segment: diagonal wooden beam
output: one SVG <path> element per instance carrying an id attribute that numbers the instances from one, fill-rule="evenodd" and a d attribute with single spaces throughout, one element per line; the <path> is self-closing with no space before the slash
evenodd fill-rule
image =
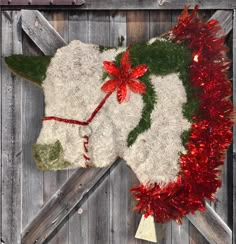
<path id="1" fill-rule="evenodd" d="M 35 10 L 23 10 L 21 11 L 22 15 L 22 28 L 24 31 L 31 39 L 40 49 L 45 55 L 54 55 L 57 49 L 66 45 L 67 44 L 66 42 L 60 35 L 51 25 L 46 19 L 39 11 Z"/>
<path id="2" fill-rule="evenodd" d="M 206 205 L 206 211 L 202 213 L 203 212 L 197 212 L 193 215 L 188 215 L 187 217 L 191 222 L 199 231 L 206 239 L 210 244 L 216 244 L 214 243 L 221 244 L 231 244 L 232 242 L 232 232 L 230 228 L 228 226 L 215 211 L 211 207 L 207 202 Z"/>
<path id="3" fill-rule="evenodd" d="M 111 170 L 115 168 L 117 164 L 121 163 L 124 160 L 118 159 L 111 167 L 103 168 L 79 169 L 73 173 L 73 174 L 65 183 L 52 197 L 43 207 L 33 220 L 24 230 L 22 234 L 22 244 L 30 244 L 35 243 L 39 244 L 43 243 L 48 240 L 55 230 L 57 228 L 66 220 L 67 220 L 72 211 L 87 197 L 90 192 L 94 190 L 95 186 L 97 187 L 108 174 Z"/>
<path id="4" fill-rule="evenodd" d="M 233 12 L 230 10 L 219 10 L 217 11 L 216 11 L 214 15 L 213 14 L 211 18 L 210 19 L 210 20 L 213 19 L 217 20 L 220 23 L 223 30 L 223 35 L 227 35 L 232 29 L 233 23 Z"/>

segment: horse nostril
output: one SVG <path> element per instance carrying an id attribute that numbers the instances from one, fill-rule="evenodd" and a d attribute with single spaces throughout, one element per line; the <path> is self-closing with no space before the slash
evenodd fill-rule
<path id="1" fill-rule="evenodd" d="M 63 148 L 59 140 L 52 144 L 34 144 L 32 147 L 32 152 L 33 158 L 36 162 L 38 169 L 42 170 L 61 169 L 71 166 L 70 162 L 64 160 L 64 155 Z"/>

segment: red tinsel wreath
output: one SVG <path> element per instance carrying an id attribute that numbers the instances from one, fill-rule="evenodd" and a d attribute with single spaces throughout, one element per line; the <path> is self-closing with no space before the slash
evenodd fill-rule
<path id="1" fill-rule="evenodd" d="M 227 72 L 230 65 L 230 61 L 226 56 L 227 49 L 224 44 L 225 37 L 216 37 L 221 29 L 218 22 L 213 19 L 206 23 L 199 20 L 196 15 L 197 5 L 191 14 L 188 13 L 188 7 L 186 7 L 178 19 L 178 24 L 169 32 L 169 36 L 173 41 L 186 44 L 192 51 L 192 63 L 189 68 L 190 78 L 190 82 L 193 87 L 200 89 L 199 93 L 194 95 L 200 100 L 199 112 L 193 116 L 193 122 L 191 126 L 191 132 L 187 145 L 188 153 L 180 156 L 180 173 L 177 177 L 176 181 L 171 182 L 164 186 L 157 183 L 153 184 L 140 185 L 131 189 L 132 194 L 136 197 L 138 203 L 135 209 L 138 209 L 139 213 L 144 213 L 146 217 L 150 215 L 154 217 L 156 222 L 164 223 L 170 220 L 175 220 L 180 223 L 183 216 L 189 213 L 193 213 L 197 210 L 205 211 L 205 199 L 214 200 L 214 194 L 221 185 L 219 166 L 223 165 L 226 149 L 230 145 L 232 138 L 231 128 L 233 124 L 232 120 L 233 106 L 230 100 L 231 92 L 231 84 L 227 77 Z"/>

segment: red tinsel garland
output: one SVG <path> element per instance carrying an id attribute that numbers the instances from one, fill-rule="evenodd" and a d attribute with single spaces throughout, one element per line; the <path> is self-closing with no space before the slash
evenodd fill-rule
<path id="1" fill-rule="evenodd" d="M 221 185 L 221 181 L 219 177 L 220 171 L 218 167 L 224 163 L 225 152 L 231 142 L 232 138 L 231 128 L 233 124 L 231 119 L 233 112 L 233 105 L 229 98 L 232 94 L 231 85 L 227 77 L 227 71 L 230 65 L 230 62 L 225 53 L 227 49 L 224 44 L 224 37 L 217 37 L 221 29 L 218 22 L 214 20 L 205 23 L 196 18 L 197 5 L 191 14 L 188 13 L 188 7 L 186 7 L 178 19 L 178 23 L 170 32 L 170 38 L 176 42 L 185 43 L 192 50 L 193 60 L 189 68 L 190 78 L 190 82 L 192 86 L 197 88 L 201 91 L 195 95 L 200 102 L 199 112 L 194 115 L 191 127 L 191 132 L 187 145 L 188 153 L 180 156 L 180 173 L 177 177 L 176 181 L 171 182 L 164 186 L 159 183 L 140 185 L 130 190 L 136 198 L 138 203 L 135 209 L 138 209 L 139 213 L 144 213 L 146 217 L 150 215 L 154 216 L 156 222 L 166 223 L 169 220 L 175 220 L 180 223 L 183 216 L 189 213 L 193 213 L 197 210 L 205 210 L 205 199 L 214 200 L 214 194 Z"/>

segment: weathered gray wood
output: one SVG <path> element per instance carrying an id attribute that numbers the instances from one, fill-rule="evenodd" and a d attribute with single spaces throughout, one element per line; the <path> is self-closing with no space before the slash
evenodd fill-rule
<path id="1" fill-rule="evenodd" d="M 44 109 L 44 105 L 43 94 L 42 90 L 33 85 L 26 81 L 22 81 L 22 140 L 23 144 L 22 149 L 22 190 L 22 226 L 23 228 L 33 219 L 35 215 L 43 205 L 43 173 L 37 169 L 34 161 L 32 158 L 32 146 L 36 141 L 42 125 L 41 122 L 41 118 L 43 117 Z"/>
<path id="2" fill-rule="evenodd" d="M 220 10 L 216 11 L 214 15 L 211 15 L 213 16 L 209 19 L 214 19 L 218 21 L 219 21 L 220 24 L 223 30 L 223 35 L 227 35 L 232 29 L 233 21 L 233 16 L 232 11 L 228 10 Z"/>
<path id="3" fill-rule="evenodd" d="M 89 219 L 88 217 L 90 209 L 88 207 L 88 197 L 90 196 L 85 197 L 82 204 L 80 204 L 74 213 L 70 215 L 69 224 L 69 243 L 72 244 L 79 244 L 77 243 L 89 244 L 89 235 L 90 225 L 96 224 L 94 223 L 89 223 Z"/>
<path id="4" fill-rule="evenodd" d="M 32 146 L 36 141 L 42 126 L 41 118 L 43 117 L 44 111 L 44 102 L 43 91 L 34 86 L 28 82 L 23 80 L 22 83 L 22 139 L 23 143 L 22 152 L 22 216 L 22 229 L 33 219 L 35 215 L 40 209 L 43 205 L 43 190 L 44 180 L 43 173 L 36 168 L 34 160 L 32 158 Z M 22 45 L 23 47 L 23 55 L 42 55 L 42 52 L 37 49 L 35 44 L 25 35 L 23 35 Z"/>
<path id="5" fill-rule="evenodd" d="M 39 6 L 37 5 L 69 5 L 78 6 L 84 4 L 84 0 L 74 0 L 70 1 L 66 0 L 1 0 L 1 4 L 0 5 L 7 5 L 12 6 L 16 5 L 17 6 L 22 5 L 24 6 L 35 5 Z"/>
<path id="6" fill-rule="evenodd" d="M 124 11 L 111 11 L 110 14 L 110 42 L 109 46 L 113 47 L 117 47 L 122 45 L 122 47 L 126 47 L 127 45 L 127 39 L 126 32 L 127 34 L 126 16 L 126 12 Z"/>
<path id="7" fill-rule="evenodd" d="M 127 14 L 127 45 L 131 45 L 130 44 L 142 41 L 147 41 L 149 38 L 149 12 L 143 11 L 128 11 Z"/>
<path id="8" fill-rule="evenodd" d="M 49 23 L 45 18 L 39 11 L 33 10 L 22 10 L 22 27 L 25 32 L 34 42 L 40 49 L 45 55 L 54 55 L 57 49 L 67 44 L 66 43 L 66 42 L 60 35 Z"/>
<path id="9" fill-rule="evenodd" d="M 2 30 L 4 34 L 2 37 L 2 41 L 1 72 L 2 70 L 1 76 L 2 80 L 1 87 L 1 96 L 2 102 L 1 106 L 2 110 L 1 121 L 1 129 L 2 133 L 1 140 L 2 144 L 1 147 L 2 191 L 2 220 L 1 218 L 2 226 L 1 232 L 2 234 L 2 242 L 7 243 L 20 243 L 21 223 L 21 162 L 22 158 L 21 117 L 21 93 L 22 85 L 18 78 L 12 76 L 6 68 L 4 64 L 4 57 L 12 54 L 13 53 L 22 53 L 21 37 L 19 26 L 20 16 L 18 12 L 12 11 L 14 12 L 4 13 L 1 15 L 2 21 Z"/>
<path id="10" fill-rule="evenodd" d="M 234 133 L 233 140 L 233 242 L 231 243 L 236 243 L 236 125 L 234 125 L 233 132 Z M 236 9 L 234 9 L 233 17 L 233 48 L 232 46 L 233 52 L 233 103 L 235 107 L 236 105 Z"/>
<path id="11" fill-rule="evenodd" d="M 183 8 L 186 4 L 186 0 L 174 0 L 162 1 L 160 2 L 165 2 L 161 5 L 159 4 L 159 0 L 145 0 L 141 1 L 137 0 L 129 1 L 114 1 L 104 0 L 100 1 L 92 0 L 86 0 L 86 3 L 79 8 L 84 9 L 91 9 L 95 10 L 102 9 L 102 10 L 109 9 L 119 9 L 119 10 L 123 9 L 127 10 L 146 9 L 183 9 Z M 187 4 L 193 7 L 197 4 L 199 4 L 201 9 L 233 9 L 236 5 L 235 1 L 233 0 L 229 0 L 225 1 L 221 0 L 213 0 L 203 1 L 199 2 L 199 0 L 188 0 Z"/>
<path id="12" fill-rule="evenodd" d="M 228 182 L 227 177 L 228 179 L 227 168 L 227 164 L 228 164 L 227 160 L 225 160 L 224 165 L 221 169 L 222 171 L 221 175 L 222 185 L 217 191 L 215 195 L 215 201 L 211 203 L 211 205 L 217 213 L 222 219 L 225 223 L 228 223 L 228 211 L 229 213 L 228 204 L 228 199 L 229 201 L 228 193 L 229 195 L 228 188 Z"/>
<path id="13" fill-rule="evenodd" d="M 209 244 L 209 243 L 200 232 L 196 229 L 194 225 L 189 222 L 189 244 Z"/>
<path id="14" fill-rule="evenodd" d="M 127 168 L 128 167 L 125 162 L 121 162 L 117 167 L 115 171 L 110 174 L 110 214 L 109 212 L 110 218 L 110 243 L 120 243 L 129 244 L 135 243 L 134 235 L 135 237 L 135 232 L 131 232 L 132 228 L 131 223 L 134 223 L 136 217 L 129 211 L 132 211 L 129 205 L 129 199 L 130 197 L 128 185 L 129 178 L 129 174 L 134 172 L 129 172 Z M 129 218 L 132 217 L 132 219 Z"/>
<path id="15" fill-rule="evenodd" d="M 2 233 L 2 174 L 0 174 L 0 192 L 1 196 L 0 207 L 0 220 L 1 218 L 0 225 L 0 229 Z M 2 91 L 2 70 L 3 60 L 1 56 L 0 63 L 0 85 Z M 0 148 L 2 148 L 2 121 L 0 121 Z M 2 20 L 3 16 L 2 15 L 2 11 L 0 7 L 0 26 L 1 30 L 3 29 Z M 0 149 L 1 170 L 2 172 L 2 152 Z M 0 98 L 0 112 L 2 115 L 2 101 Z M 0 33 L 0 43 L 2 44 L 2 30 Z M 0 51 L 2 55 L 2 45 L 1 47 Z M 0 94 L 2 95 L 1 91 Z"/>
<path id="16" fill-rule="evenodd" d="M 69 15 L 69 41 L 75 40 L 79 40 L 85 43 L 88 43 L 89 41 L 89 29 L 88 12 L 86 11 L 78 11 L 74 12 L 70 12 Z"/>
<path id="17" fill-rule="evenodd" d="M 110 188 L 109 175 L 105 176 L 100 180 L 104 181 L 90 194 L 88 201 L 88 210 L 89 208 L 88 215 L 89 228 L 88 233 L 88 243 L 98 243 L 96 244 L 110 243 L 110 239 L 109 241 L 110 236 L 109 234 L 110 230 L 109 221 L 110 205 L 109 194 Z"/>
<path id="18" fill-rule="evenodd" d="M 43 53 L 30 38 L 26 33 L 22 31 L 22 47 L 24 51 L 24 55 L 29 56 L 42 56 L 43 54 Z"/>
<path id="19" fill-rule="evenodd" d="M 188 215 L 187 217 L 192 223 L 201 233 L 206 239 L 209 243 L 226 244 L 230 244 L 232 241 L 232 231 L 216 212 L 211 208 L 209 204 L 206 204 L 206 211 L 202 213 L 201 212 L 197 212 L 193 215 Z"/>
<path id="20" fill-rule="evenodd" d="M 186 217 L 184 218 L 183 218 L 181 226 L 176 223 L 172 221 L 172 229 L 171 227 L 172 235 L 172 244 L 189 244 L 190 239 L 189 232 L 189 221 Z"/>
<path id="21" fill-rule="evenodd" d="M 37 239 L 37 243 L 43 243 L 55 230 L 69 215 L 75 208 L 94 187 L 98 182 L 103 177 L 109 173 L 110 168 L 95 169 L 91 169 L 86 171 L 82 171 L 81 169 L 77 170 L 43 207 L 39 213 L 29 225 L 25 229 L 22 236 L 22 240 L 24 244 L 33 244 Z M 112 166 L 113 169 L 118 164 L 120 160 L 117 160 Z"/>
<path id="22" fill-rule="evenodd" d="M 44 102 L 43 91 L 34 86 L 26 81 L 22 81 L 22 139 L 23 143 L 22 152 L 22 215 L 22 229 L 33 219 L 35 215 L 40 209 L 43 205 L 43 190 L 44 180 L 43 173 L 36 168 L 34 160 L 32 158 L 32 146 L 36 141 L 42 126 L 41 118 L 43 117 L 44 111 Z M 43 54 L 37 50 L 39 49 L 35 49 L 36 45 L 32 45 L 32 41 L 31 41 L 23 36 L 22 44 L 23 48 L 23 55 L 30 55 Z"/>
<path id="23" fill-rule="evenodd" d="M 89 43 L 95 43 L 98 45 L 109 46 L 110 35 L 109 31 L 110 27 L 110 19 L 109 12 L 106 12 L 101 11 L 97 12 L 90 12 L 88 13 L 89 25 Z"/>
<path id="24" fill-rule="evenodd" d="M 154 37 L 158 37 L 162 34 L 170 30 L 172 23 L 172 12 L 167 10 L 168 11 L 150 11 L 150 32 L 149 34 L 150 38 Z"/>
<path id="25" fill-rule="evenodd" d="M 63 8 L 67 7 L 68 9 L 72 9 L 79 8 L 91 10 L 126 10 L 155 9 L 153 10 L 160 9 L 182 9 L 187 4 L 193 7 L 197 4 L 199 4 L 201 9 L 232 9 L 236 7 L 236 4 L 234 0 L 210 0 L 206 1 L 192 0 L 188 0 L 186 3 L 186 0 L 146 0 L 138 1 L 140 0 L 126 1 L 121 1 L 115 0 L 117 1 L 103 0 L 98 1 L 96 0 L 86 0 L 82 6 L 77 6 L 74 3 L 71 7 L 69 6 L 73 1 L 69 2 L 67 1 L 66 7 L 63 0 L 63 4 L 55 0 L 51 1 L 49 2 L 55 3 L 59 9 L 58 3 L 64 5 Z M 9 7 L 8 0 L 2 0 L 3 7 Z M 35 8 L 34 6 L 30 6 L 26 1 L 28 0 L 23 0 L 25 7 L 31 8 Z M 35 1 L 39 2 L 39 0 L 29 0 L 33 5 Z M 21 0 L 11 0 L 14 1 L 23 1 Z M 78 0 L 75 2 L 79 4 Z M 49 0 L 46 3 L 47 6 Z M 37 8 L 41 8 L 38 5 Z"/>

